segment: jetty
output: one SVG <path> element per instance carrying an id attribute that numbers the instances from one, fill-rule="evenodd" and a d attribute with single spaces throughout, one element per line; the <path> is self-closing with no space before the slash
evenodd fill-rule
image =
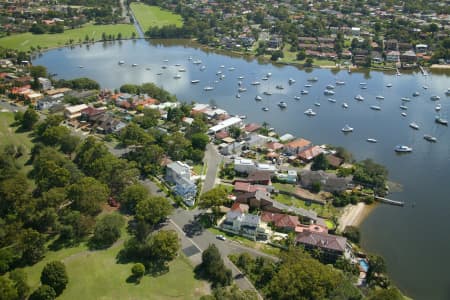
<path id="1" fill-rule="evenodd" d="M 394 200 L 384 197 L 362 193 L 364 195 L 369 196 L 373 196 L 374 198 L 375 199 L 382 203 L 398 206 L 399 206 L 403 207 L 405 204 L 405 202 L 396 200 Z"/>
<path id="2" fill-rule="evenodd" d="M 419 65 L 420 70 L 424 76 L 428 76 L 428 72 L 421 66 Z"/>

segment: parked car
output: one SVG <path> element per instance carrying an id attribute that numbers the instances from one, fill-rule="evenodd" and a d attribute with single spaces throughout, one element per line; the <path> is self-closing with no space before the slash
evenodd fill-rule
<path id="1" fill-rule="evenodd" d="M 216 235 L 216 238 L 220 240 L 225 241 L 226 239 L 226 237 L 222 235 Z"/>

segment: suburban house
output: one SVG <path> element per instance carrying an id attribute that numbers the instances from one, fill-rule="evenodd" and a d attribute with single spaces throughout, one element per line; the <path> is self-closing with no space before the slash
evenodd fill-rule
<path id="1" fill-rule="evenodd" d="M 233 126 L 240 127 L 241 127 L 243 123 L 241 118 L 236 117 L 232 117 L 220 122 L 216 125 L 209 128 L 208 133 L 213 134 L 226 129 Z"/>
<path id="2" fill-rule="evenodd" d="M 298 158 L 305 162 L 309 162 L 319 155 L 325 151 L 319 146 L 313 146 L 299 152 L 298 154 Z"/>
<path id="3" fill-rule="evenodd" d="M 274 165 L 266 164 L 255 162 L 249 159 L 240 158 L 236 158 L 234 161 L 234 169 L 236 172 L 249 174 L 256 171 L 263 171 L 271 174 L 275 174 L 276 170 L 276 168 Z"/>
<path id="4" fill-rule="evenodd" d="M 64 112 L 64 116 L 68 119 L 71 120 L 77 118 L 81 116 L 82 111 L 89 107 L 85 104 L 81 104 L 79 105 L 69 106 L 65 108 Z"/>
<path id="5" fill-rule="evenodd" d="M 302 246 L 308 251 L 321 250 L 324 259 L 330 263 L 336 261 L 339 257 L 344 256 L 345 258 L 349 258 L 351 252 L 350 248 L 347 244 L 347 238 L 339 236 L 331 235 L 327 233 L 323 233 L 308 231 L 304 231 L 297 234 L 295 241 L 297 246 Z"/>
<path id="6" fill-rule="evenodd" d="M 172 189 L 175 194 L 183 198 L 183 200 L 189 207 L 194 205 L 197 192 L 197 187 L 195 183 L 191 177 L 191 167 L 183 162 L 177 161 L 171 163 L 166 166 L 166 173 L 165 177 L 166 181 L 175 185 Z"/>
<path id="7" fill-rule="evenodd" d="M 240 210 L 232 210 L 227 213 L 225 218 L 219 227 L 224 231 L 243 236 L 252 240 L 267 240 L 267 235 L 266 230 L 261 225 L 260 216 L 241 212 Z"/>
<path id="8" fill-rule="evenodd" d="M 398 51 L 390 51 L 386 53 L 386 61 L 389 62 L 398 62 L 400 58 L 400 52 Z"/>
<path id="9" fill-rule="evenodd" d="M 295 170 L 288 170 L 288 172 L 286 173 L 278 173 L 276 176 L 278 180 L 286 183 L 290 183 L 295 184 L 297 181 L 297 171 Z"/>
<path id="10" fill-rule="evenodd" d="M 424 44 L 417 44 L 415 47 L 417 53 L 426 53 L 428 50 L 428 45 Z"/>
<path id="11" fill-rule="evenodd" d="M 241 181 L 236 180 L 234 184 L 234 188 L 233 189 L 235 193 L 249 193 L 257 191 L 255 190 L 260 190 L 266 192 L 268 191 L 269 186 L 261 185 L 253 185 L 250 183 L 249 182 Z"/>
<path id="12" fill-rule="evenodd" d="M 44 91 L 52 89 L 52 84 L 50 80 L 50 79 L 42 77 L 39 77 L 38 79 L 39 83 Z"/>
<path id="13" fill-rule="evenodd" d="M 126 127 L 126 123 L 123 122 L 112 115 L 108 113 L 104 113 L 98 112 L 100 113 L 92 115 L 88 118 L 92 125 L 98 133 L 106 134 L 119 132 L 124 128 Z"/>
<path id="14" fill-rule="evenodd" d="M 300 225 L 301 224 L 299 220 L 298 216 L 293 216 L 285 214 L 275 213 L 263 211 L 261 215 L 261 219 L 262 221 L 272 225 L 276 228 L 283 231 L 287 232 L 288 231 L 292 232 L 296 230 L 296 227 Z"/>
<path id="15" fill-rule="evenodd" d="M 315 171 L 303 170 L 300 174 L 300 185 L 305 188 L 310 189 L 314 183 L 320 183 L 322 191 L 333 192 L 340 192 L 346 190 L 351 182 L 351 177 L 339 177 L 333 173 L 327 173 L 321 170 Z"/>
<path id="16" fill-rule="evenodd" d="M 296 155 L 303 150 L 306 149 L 311 146 L 311 142 L 305 139 L 301 138 L 290 142 L 285 145 L 285 151 L 290 155 Z"/>
<path id="17" fill-rule="evenodd" d="M 61 103 L 63 99 L 64 95 L 61 93 L 50 96 L 47 96 L 42 99 L 37 101 L 36 106 L 37 109 L 39 110 L 43 110 L 48 109 L 52 107 L 57 104 Z"/>

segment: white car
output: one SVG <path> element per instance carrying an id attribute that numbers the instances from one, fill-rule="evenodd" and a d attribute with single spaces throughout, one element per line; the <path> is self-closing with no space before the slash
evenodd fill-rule
<path id="1" fill-rule="evenodd" d="M 220 240 L 225 241 L 226 239 L 226 237 L 222 235 L 216 235 L 216 238 Z"/>

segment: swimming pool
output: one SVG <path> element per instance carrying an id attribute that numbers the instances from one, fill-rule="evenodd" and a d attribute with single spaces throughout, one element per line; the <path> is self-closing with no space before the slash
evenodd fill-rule
<path id="1" fill-rule="evenodd" d="M 359 264 L 361 268 L 364 272 L 367 272 L 369 268 L 368 262 L 366 260 L 362 259 L 360 259 L 359 262 Z"/>

